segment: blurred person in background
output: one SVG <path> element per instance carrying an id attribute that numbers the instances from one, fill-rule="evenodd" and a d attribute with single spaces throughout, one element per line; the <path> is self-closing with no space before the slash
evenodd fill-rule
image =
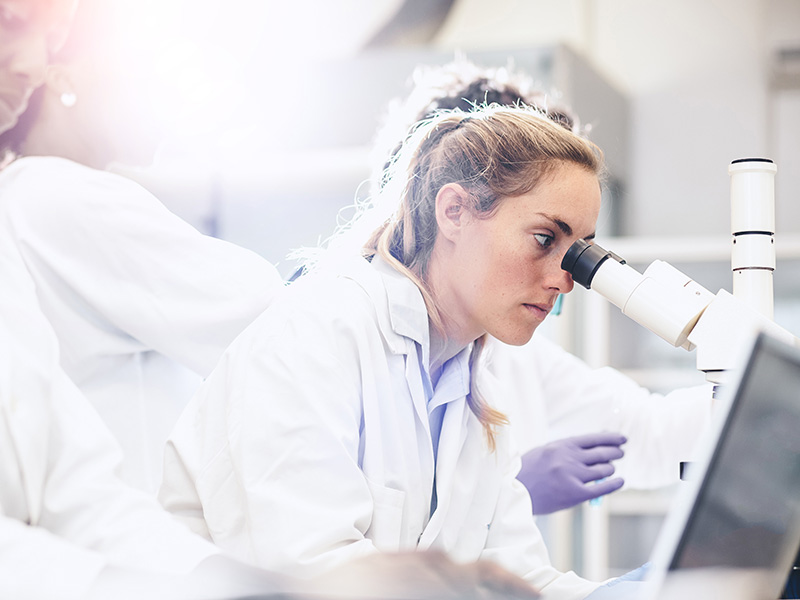
<path id="1" fill-rule="evenodd" d="M 43 81 L 50 56 L 63 45 L 78 0 L 0 0 L 0 134 L 13 127 L 26 108 L 31 94 Z"/>
<path id="2" fill-rule="evenodd" d="M 223 557 L 219 549 L 186 529 L 161 508 L 152 495 L 126 485 L 117 475 L 121 457 L 118 444 L 85 398 L 59 366 L 59 343 L 40 309 L 34 286 L 21 257 L 9 237 L 0 236 L 0 357 L 0 497 L 0 597 L 21 600 L 135 599 L 226 598 L 238 595 L 292 590 L 285 578 L 251 569 Z"/>
<path id="3" fill-rule="evenodd" d="M 119 447 L 96 414 L 59 365 L 59 344 L 51 327 L 41 311 L 34 284 L 19 249 L 9 235 L 0 235 L 0 427 L 0 580 L 0 597 L 17 599 L 152 598 L 191 598 L 200 590 L 209 596 L 282 590 L 280 579 L 221 559 L 219 550 L 175 522 L 151 497 L 124 484 L 116 475 L 120 457 Z M 76 3 L 72 0 L 0 0 L 0 132 L 12 129 L 36 86 L 42 83 L 49 58 L 63 43 Z M 5 194 L 0 200 L 3 205 L 12 200 Z"/>
<path id="4" fill-rule="evenodd" d="M 41 65 L 35 76 L 43 82 L 17 126 L 0 137 L 7 164 L 0 172 L 0 207 L 3 236 L 13 239 L 35 285 L 38 300 L 59 341 L 61 366 L 95 407 L 123 447 L 123 479 L 151 493 L 159 486 L 164 442 L 178 415 L 203 377 L 209 373 L 227 344 L 267 307 L 284 286 L 274 266 L 253 252 L 200 233 L 165 208 L 159 200 L 131 179 L 104 170 L 114 163 L 149 165 L 167 127 L 156 109 L 165 80 L 157 76 L 158 43 L 150 38 L 143 47 L 125 15 L 139 9 L 136 1 L 84 0 L 69 36 L 45 70 Z"/>

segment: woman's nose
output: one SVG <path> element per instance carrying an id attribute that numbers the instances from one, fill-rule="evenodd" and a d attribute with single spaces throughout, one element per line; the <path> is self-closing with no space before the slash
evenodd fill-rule
<path id="1" fill-rule="evenodd" d="M 574 281 L 571 274 L 561 268 L 561 260 L 560 257 L 558 261 L 553 261 L 549 268 L 548 283 L 548 287 L 564 294 L 569 293 L 574 288 Z"/>
<path id="2" fill-rule="evenodd" d="M 559 290 L 560 292 L 565 294 L 571 292 L 574 287 L 574 281 L 571 274 L 561 269 L 559 263 L 559 270 L 561 270 L 561 275 L 563 282 Z"/>

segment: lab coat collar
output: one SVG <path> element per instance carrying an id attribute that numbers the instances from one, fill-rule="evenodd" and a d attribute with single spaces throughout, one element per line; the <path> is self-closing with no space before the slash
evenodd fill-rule
<path id="1" fill-rule="evenodd" d="M 470 345 L 448 361 L 445 365 L 428 407 L 429 413 L 438 406 L 468 396 L 470 389 L 470 382 L 469 359 L 472 346 Z"/>
<path id="2" fill-rule="evenodd" d="M 379 256 L 375 256 L 370 263 L 363 259 L 359 259 L 344 271 L 344 275 L 359 284 L 378 307 L 377 314 L 379 328 L 392 353 L 397 354 L 409 353 L 407 339 L 411 339 L 423 348 L 423 362 L 427 365 L 429 349 L 429 322 L 427 310 L 421 292 L 413 281 L 395 269 Z"/>
<path id="3" fill-rule="evenodd" d="M 387 306 L 391 333 L 410 339 L 419 344 L 422 351 L 422 364 L 429 383 L 433 389 L 430 373 L 430 324 L 428 312 L 420 290 L 412 280 L 395 269 L 380 256 L 375 256 L 372 261 L 372 266 L 382 279 L 384 295 Z M 472 347 L 471 343 L 450 360 L 436 388 L 435 398 L 428 410 L 466 395 L 469 391 L 469 357 Z M 384 337 L 390 332 L 383 331 Z"/>
<path id="4" fill-rule="evenodd" d="M 377 272 L 381 275 L 388 298 L 388 310 L 392 328 L 395 333 L 411 339 L 420 344 L 427 355 L 429 344 L 429 318 L 426 306 L 421 292 L 415 283 L 406 276 L 395 269 L 380 256 L 376 256 L 372 263 Z M 424 356 L 424 360 L 426 365 L 428 357 Z"/>

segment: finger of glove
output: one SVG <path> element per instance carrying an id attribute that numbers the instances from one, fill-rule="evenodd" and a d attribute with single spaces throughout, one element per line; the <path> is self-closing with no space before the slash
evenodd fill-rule
<path id="1" fill-rule="evenodd" d="M 609 494 L 618 490 L 624 485 L 624 480 L 619 477 L 605 480 L 589 486 L 593 493 L 592 499 Z"/>
<path id="2" fill-rule="evenodd" d="M 573 505 L 611 493 L 621 488 L 624 483 L 623 478 L 615 478 L 598 482 L 592 481 L 584 484 L 579 488 L 573 488 L 570 493 L 570 498 Z"/>
<path id="3" fill-rule="evenodd" d="M 567 439 L 576 445 L 581 448 L 587 449 L 599 446 L 619 446 L 627 442 L 627 438 L 621 434 L 613 432 L 607 432 L 603 431 L 575 436 Z"/>
<path id="4" fill-rule="evenodd" d="M 574 475 L 578 477 L 583 483 L 587 483 L 610 477 L 615 473 L 615 467 L 609 463 L 602 463 L 589 466 L 585 466 L 579 471 L 575 471 Z"/>
<path id="5" fill-rule="evenodd" d="M 624 456 L 624 451 L 620 448 L 616 446 L 600 446 L 580 451 L 580 461 L 587 465 L 594 465 L 602 463 L 607 463 L 613 460 L 618 460 Z"/>
<path id="6" fill-rule="evenodd" d="M 603 496 L 611 493 L 619 489 L 623 486 L 624 482 L 623 478 L 614 478 L 595 483 L 589 483 L 584 485 L 578 494 L 573 494 L 573 499 L 576 504 L 582 502 Z"/>
<path id="7" fill-rule="evenodd" d="M 567 487 L 561 487 L 558 489 L 539 490 L 531 495 L 534 515 L 550 514 L 550 513 L 577 505 L 593 497 L 590 492 L 587 492 L 587 488 L 592 487 L 575 481 L 575 485 L 571 485 Z"/>

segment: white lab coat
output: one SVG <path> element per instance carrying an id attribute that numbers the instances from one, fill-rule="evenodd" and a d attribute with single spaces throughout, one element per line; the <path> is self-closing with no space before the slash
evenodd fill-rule
<path id="1" fill-rule="evenodd" d="M 168 443 L 160 499 L 168 509 L 235 556 L 264 568 L 306 577 L 327 570 L 351 558 L 371 552 L 438 548 L 458 561 L 493 560 L 527 580 L 553 598 L 582 598 L 598 585 L 554 569 L 533 518 L 528 493 L 515 478 L 519 467 L 504 429 L 497 433 L 497 451 L 490 452 L 480 423 L 467 405 L 470 375 L 465 351 L 447 363 L 428 406 L 428 320 L 422 297 L 413 283 L 377 258 L 371 265 L 359 258 L 344 278 L 299 280 L 229 347 L 220 363 L 187 408 Z M 439 405 L 446 405 L 435 466 L 428 411 Z M 439 504 L 430 515 L 434 481 Z"/>
<path id="2" fill-rule="evenodd" d="M 706 384 L 680 389 L 664 395 L 652 393 L 612 367 L 593 368 L 543 336 L 535 334 L 529 343 L 520 347 L 509 346 L 493 339 L 487 346 L 487 367 L 502 385 L 494 403 L 509 417 L 516 444 L 522 452 L 556 439 L 600 431 L 609 431 L 623 433 L 629 441 L 623 446 L 625 457 L 615 463 L 616 475 L 625 478 L 625 488 L 652 489 L 679 482 L 680 462 L 693 460 L 696 445 L 708 427 L 712 409 L 712 385 Z"/>
<path id="3" fill-rule="evenodd" d="M 58 365 L 58 345 L 51 328 L 39 310 L 33 284 L 9 238 L 0 238 L 0 377 L 0 598 L 19 600 L 53 600 L 83 598 L 107 566 L 140 570 L 140 578 L 150 574 L 186 574 L 206 558 L 217 555 L 219 550 L 174 521 L 151 496 L 123 484 L 115 474 L 120 458 L 120 449 L 95 412 Z"/>
<path id="4" fill-rule="evenodd" d="M 35 283 L 38 299 L 59 340 L 63 368 L 90 401 L 119 440 L 124 452 L 122 477 L 137 486 L 154 493 L 160 480 L 164 441 L 201 379 L 211 371 L 228 343 L 266 308 L 284 284 L 272 265 L 251 251 L 201 234 L 171 213 L 153 196 L 130 179 L 51 156 L 21 158 L 0 172 L 0 234 L 14 240 Z"/>

